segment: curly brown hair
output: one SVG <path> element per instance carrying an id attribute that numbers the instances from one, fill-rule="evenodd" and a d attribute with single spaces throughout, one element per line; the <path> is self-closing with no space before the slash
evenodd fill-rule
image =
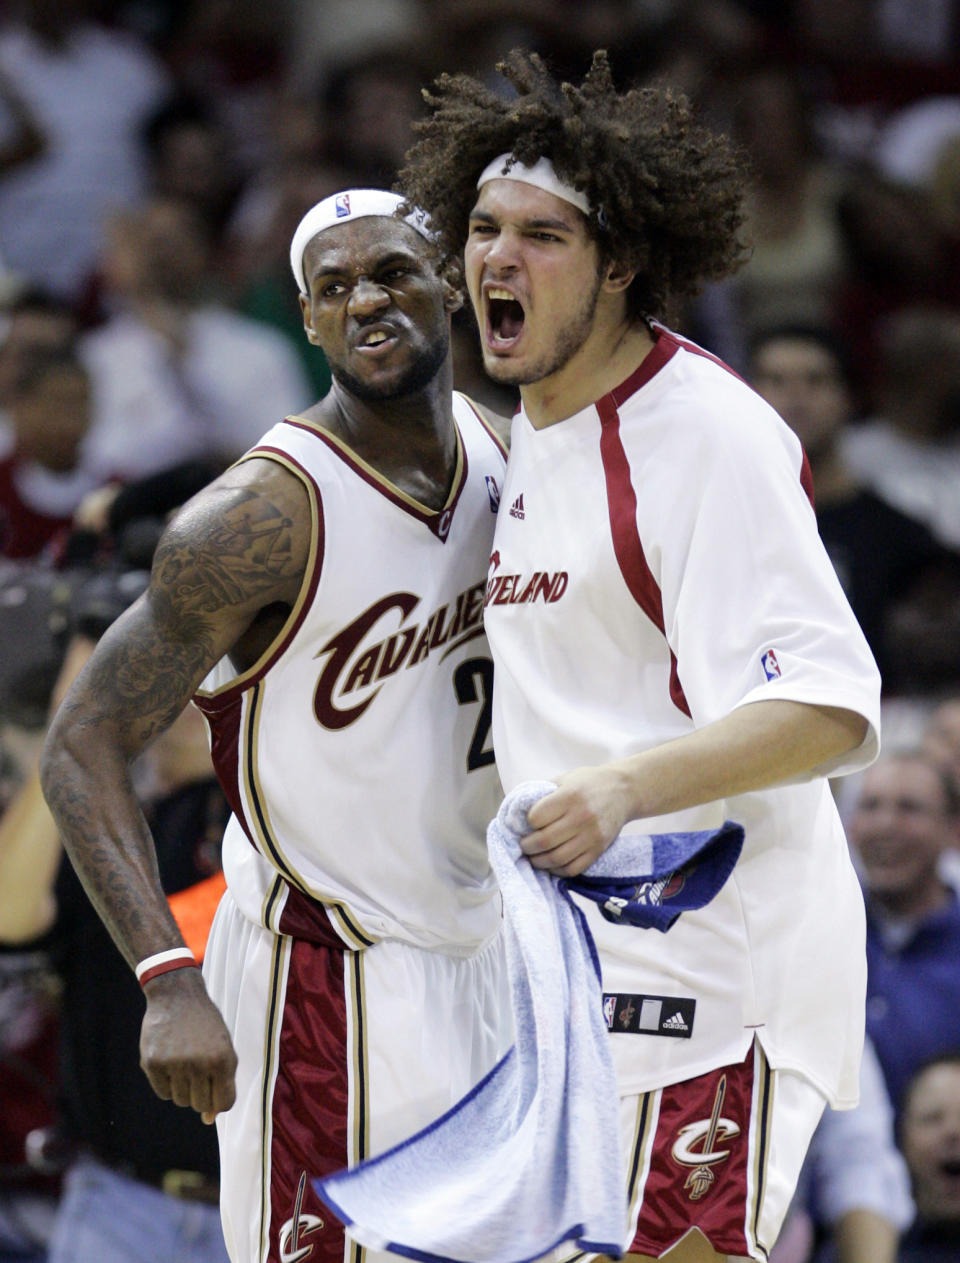
<path id="1" fill-rule="evenodd" d="M 664 317 L 671 303 L 696 293 L 704 281 L 718 279 L 733 271 L 747 257 L 740 235 L 744 219 L 742 199 L 745 170 L 742 154 L 726 136 L 712 132 L 696 122 L 686 97 L 667 88 L 645 87 L 617 92 L 605 50 L 598 50 L 580 87 L 556 81 L 537 54 L 516 49 L 496 68 L 517 92 L 508 100 L 468 74 L 442 75 L 423 93 L 430 114 L 413 125 L 419 138 L 408 152 L 396 186 L 409 202 L 428 210 L 445 257 L 453 262 L 462 254 L 479 175 L 490 161 L 503 152 L 530 166 L 543 156 L 550 158 L 560 178 L 585 194 L 592 208 L 587 227 L 598 243 L 604 264 L 616 260 L 637 273 L 628 291 L 630 317 Z"/>

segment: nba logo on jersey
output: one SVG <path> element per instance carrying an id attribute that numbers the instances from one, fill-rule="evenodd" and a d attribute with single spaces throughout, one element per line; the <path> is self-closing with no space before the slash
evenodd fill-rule
<path id="1" fill-rule="evenodd" d="M 485 480 L 492 513 L 497 513 L 500 501 L 500 491 L 496 479 L 492 476 L 486 475 Z"/>
<path id="2" fill-rule="evenodd" d="M 605 995 L 603 1001 L 603 1012 L 605 1021 L 608 1029 L 612 1029 L 615 1015 L 616 1005 L 616 995 Z"/>
<path id="3" fill-rule="evenodd" d="M 774 651 L 775 650 L 771 649 L 762 654 L 761 663 L 767 680 L 770 680 L 781 677 L 781 670 Z"/>
<path id="4" fill-rule="evenodd" d="M 349 193 L 342 193 L 336 196 L 335 205 L 335 210 L 337 217 L 346 217 L 350 215 L 350 197 Z"/>

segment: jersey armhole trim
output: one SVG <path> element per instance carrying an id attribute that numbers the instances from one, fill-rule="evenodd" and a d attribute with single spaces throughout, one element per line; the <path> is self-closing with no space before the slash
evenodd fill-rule
<path id="1" fill-rule="evenodd" d="M 311 514 L 311 541 L 305 572 L 296 600 L 280 631 L 253 665 L 219 688 L 207 691 L 198 688 L 196 696 L 206 702 L 206 709 L 211 712 L 229 704 L 236 695 L 262 679 L 290 644 L 303 622 L 314 598 L 321 575 L 325 540 L 323 507 L 320 490 L 315 480 L 296 460 L 278 449 L 264 446 L 252 449 L 237 463 L 256 458 L 269 459 L 284 467 L 302 482 L 307 493 Z"/>

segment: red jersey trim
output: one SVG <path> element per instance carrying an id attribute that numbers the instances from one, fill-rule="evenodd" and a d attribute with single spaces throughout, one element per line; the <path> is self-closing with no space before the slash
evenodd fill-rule
<path id="1" fill-rule="evenodd" d="M 361 479 L 402 510 L 423 523 L 442 542 L 446 541 L 454 513 L 468 476 L 468 463 L 465 445 L 455 420 L 454 425 L 457 448 L 457 463 L 451 490 L 442 509 L 434 510 L 428 508 L 396 486 L 354 452 L 340 439 L 322 427 L 301 417 L 291 416 L 284 419 L 283 423 L 308 432 L 319 438 L 355 472 Z"/>
<path id="2" fill-rule="evenodd" d="M 651 380 L 673 356 L 679 348 L 677 340 L 663 330 L 655 328 L 653 332 L 657 335 L 653 346 L 635 371 L 602 399 L 610 401 L 615 408 L 619 408 L 634 394 Z"/>
<path id="3" fill-rule="evenodd" d="M 630 476 L 629 464 L 620 436 L 619 414 L 614 392 L 601 398 L 596 405 L 601 421 L 600 451 L 605 477 L 609 518 L 614 551 L 623 577 L 632 596 L 650 620 L 666 639 L 662 595 L 646 560 L 636 521 L 637 500 Z M 668 642 L 670 661 L 669 693 L 674 705 L 690 718 L 691 713 L 680 682 L 676 657 Z"/>

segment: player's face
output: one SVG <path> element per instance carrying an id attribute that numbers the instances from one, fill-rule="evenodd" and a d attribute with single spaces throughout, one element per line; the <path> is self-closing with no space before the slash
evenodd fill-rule
<path id="1" fill-rule="evenodd" d="M 426 241 L 408 225 L 388 217 L 370 216 L 329 228 L 316 236 L 305 251 L 304 268 L 309 293 L 300 298 L 307 338 L 324 350 L 335 380 L 360 398 L 371 401 L 402 397 L 423 389 L 435 376 L 449 353 L 448 314 L 458 305 L 455 293 L 439 277 Z"/>
<path id="2" fill-rule="evenodd" d="M 471 215 L 465 253 L 466 286 L 478 320 L 485 371 L 495 380 L 519 386 L 545 380 L 569 364 L 584 346 L 592 332 L 601 286 L 598 249 L 587 233 L 587 220 L 577 208 L 548 192 L 514 180 L 496 179 L 483 185 Z"/>
<path id="3" fill-rule="evenodd" d="M 921 761 L 910 759 L 890 759 L 865 771 L 858 801 L 850 822 L 850 836 L 859 856 L 867 889 L 878 896 L 894 902 L 912 903 L 938 884 L 937 866 L 944 848 L 954 841 L 951 819 L 947 811 L 946 794 L 936 771 Z"/>

